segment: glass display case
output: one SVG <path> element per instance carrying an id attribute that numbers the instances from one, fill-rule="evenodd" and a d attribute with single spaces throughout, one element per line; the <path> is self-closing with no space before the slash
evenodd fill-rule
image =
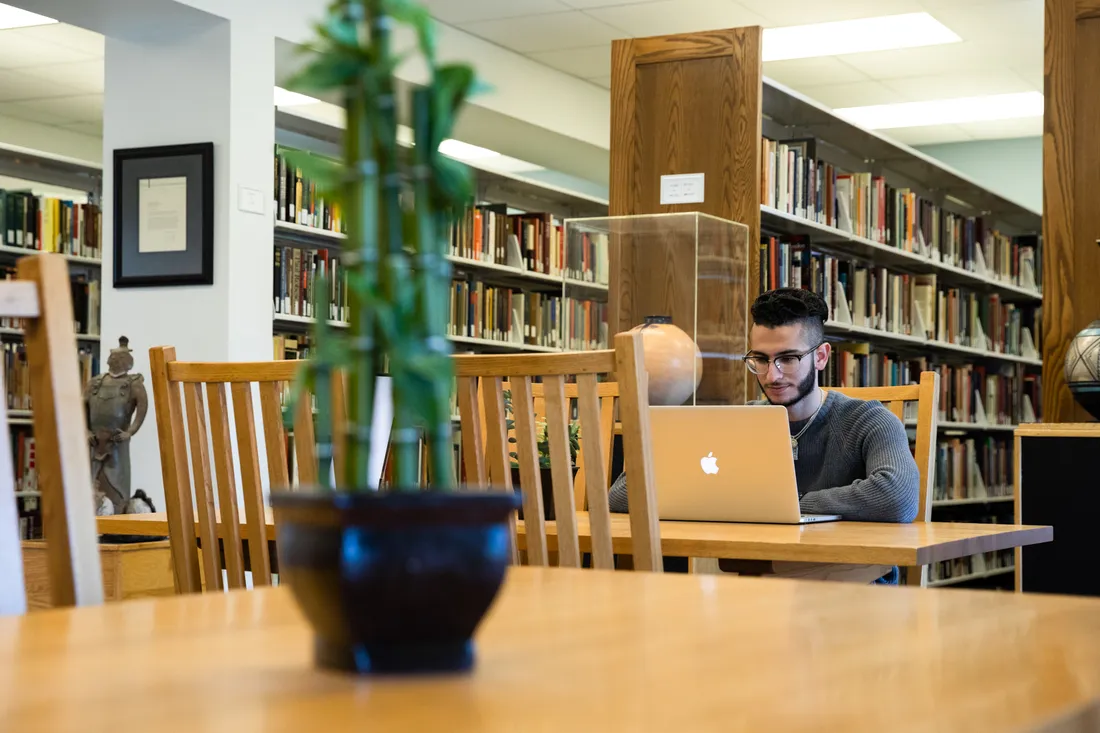
<path id="1" fill-rule="evenodd" d="M 610 348 L 612 334 L 640 327 L 670 331 L 669 324 L 685 332 L 699 349 L 698 360 L 678 352 L 679 338 L 657 338 L 652 351 L 647 338 L 647 366 L 651 379 L 689 379 L 696 387 L 684 401 L 693 404 L 742 404 L 746 394 L 746 372 L 742 358 L 748 348 L 750 243 L 747 225 L 696 212 L 571 219 L 564 220 L 565 267 L 562 303 L 562 339 L 565 350 Z"/>

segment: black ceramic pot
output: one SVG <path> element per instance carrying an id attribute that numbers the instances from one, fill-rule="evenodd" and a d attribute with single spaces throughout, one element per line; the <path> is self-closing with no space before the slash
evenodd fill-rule
<path id="1" fill-rule="evenodd" d="M 551 467 L 540 467 L 540 482 L 542 490 L 544 513 L 544 519 L 548 521 L 555 521 L 555 506 L 553 496 L 553 479 Z M 518 467 L 513 466 L 511 470 L 513 487 L 518 496 L 522 497 L 520 471 Z M 572 470 L 574 480 L 578 471 L 578 467 L 574 466 Z M 519 519 L 523 519 L 522 505 L 519 510 Z"/>
<path id="2" fill-rule="evenodd" d="M 1100 382 L 1077 382 L 1068 384 L 1069 388 L 1076 401 L 1093 417 L 1100 421 Z"/>
<path id="3" fill-rule="evenodd" d="M 367 673 L 404 673 L 470 670 L 474 662 L 473 633 L 497 594 L 510 561 L 508 515 L 518 507 L 519 497 L 504 492 L 414 492 L 323 493 L 319 492 L 273 493 L 271 499 L 276 524 L 280 583 L 287 583 L 315 632 L 315 659 L 319 667 Z"/>

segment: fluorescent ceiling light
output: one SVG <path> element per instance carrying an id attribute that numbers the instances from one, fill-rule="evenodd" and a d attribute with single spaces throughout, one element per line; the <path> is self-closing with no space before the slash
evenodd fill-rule
<path id="1" fill-rule="evenodd" d="M 795 26 L 767 28 L 763 30 L 763 62 L 909 48 L 957 42 L 961 41 L 960 37 L 927 13 L 922 12 Z"/>
<path id="2" fill-rule="evenodd" d="M 320 100 L 306 95 L 295 92 L 276 86 L 274 89 L 274 104 L 278 107 L 287 107 L 318 103 Z"/>
<path id="3" fill-rule="evenodd" d="M 867 129 L 886 129 L 1003 120 L 1042 116 L 1044 112 L 1044 98 L 1040 92 L 1019 93 L 963 98 L 845 108 L 833 110 L 837 115 Z"/>
<path id="4" fill-rule="evenodd" d="M 447 139 L 441 142 L 438 149 L 440 153 L 459 160 L 474 160 L 497 157 L 501 154 L 498 152 L 452 139 Z"/>
<path id="5" fill-rule="evenodd" d="M 0 30 L 4 30 L 44 25 L 57 23 L 57 20 L 24 10 L 0 3 Z"/>

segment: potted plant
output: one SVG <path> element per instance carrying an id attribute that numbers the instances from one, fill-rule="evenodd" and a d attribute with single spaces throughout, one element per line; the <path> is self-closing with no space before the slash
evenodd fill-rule
<path id="1" fill-rule="evenodd" d="M 432 21 L 426 10 L 407 0 L 337 0 L 319 27 L 314 59 L 291 84 L 297 88 L 342 91 L 347 114 L 343 165 L 326 167 L 307 154 L 294 161 L 325 188 L 337 191 L 346 213 L 348 284 L 352 318 L 347 334 L 336 334 L 318 317 L 315 356 L 303 365 L 290 401 L 308 389 L 315 398 L 319 487 L 273 494 L 281 581 L 289 585 L 315 633 L 315 660 L 322 667 L 374 673 L 463 670 L 473 666 L 473 633 L 496 595 L 509 562 L 508 517 L 520 504 L 512 492 L 455 492 L 450 397 L 454 379 L 446 330 L 451 273 L 446 254 L 448 224 L 473 198 L 468 169 L 437 152 L 476 81 L 469 66 L 437 63 Z M 410 152 L 398 145 L 396 66 L 405 58 L 392 50 L 392 32 L 396 25 L 411 26 L 430 78 L 408 94 L 415 143 Z M 392 381 L 392 491 L 370 491 L 371 425 L 377 379 L 385 372 Z M 345 469 L 333 484 L 332 385 L 338 370 L 347 374 L 348 416 Z M 421 487 L 418 468 L 421 437 L 429 443 L 431 487 Z M 327 314 L 327 303 L 318 302 L 316 313 Z M 322 300 L 329 290 L 323 285 L 315 289 Z"/>
<path id="2" fill-rule="evenodd" d="M 536 423 L 536 433 L 541 491 L 543 499 L 544 516 L 545 520 L 555 520 L 555 508 L 553 498 L 553 477 L 551 467 L 548 427 L 545 419 L 539 419 Z M 570 421 L 568 427 L 571 468 L 574 479 L 578 471 L 577 456 L 579 449 L 579 422 Z M 513 489 L 518 493 L 522 487 L 517 452 L 510 452 Z M 511 393 L 506 389 L 503 393 L 504 398 L 505 414 L 510 416 L 512 412 Z M 511 435 L 516 423 L 512 417 L 506 417 L 506 427 Z M 516 443 L 515 437 L 509 437 L 508 441 L 511 445 Z M 518 517 L 523 518 L 522 506 Z"/>

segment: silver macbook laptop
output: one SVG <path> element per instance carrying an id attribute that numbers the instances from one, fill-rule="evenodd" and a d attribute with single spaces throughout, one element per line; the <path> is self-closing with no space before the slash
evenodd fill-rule
<path id="1" fill-rule="evenodd" d="M 785 408 L 778 406 L 719 406 L 673 407 L 655 406 L 650 409 L 658 515 L 660 519 L 788 524 L 799 524 L 839 520 L 839 515 L 802 515 L 800 511 L 788 420 Z"/>

